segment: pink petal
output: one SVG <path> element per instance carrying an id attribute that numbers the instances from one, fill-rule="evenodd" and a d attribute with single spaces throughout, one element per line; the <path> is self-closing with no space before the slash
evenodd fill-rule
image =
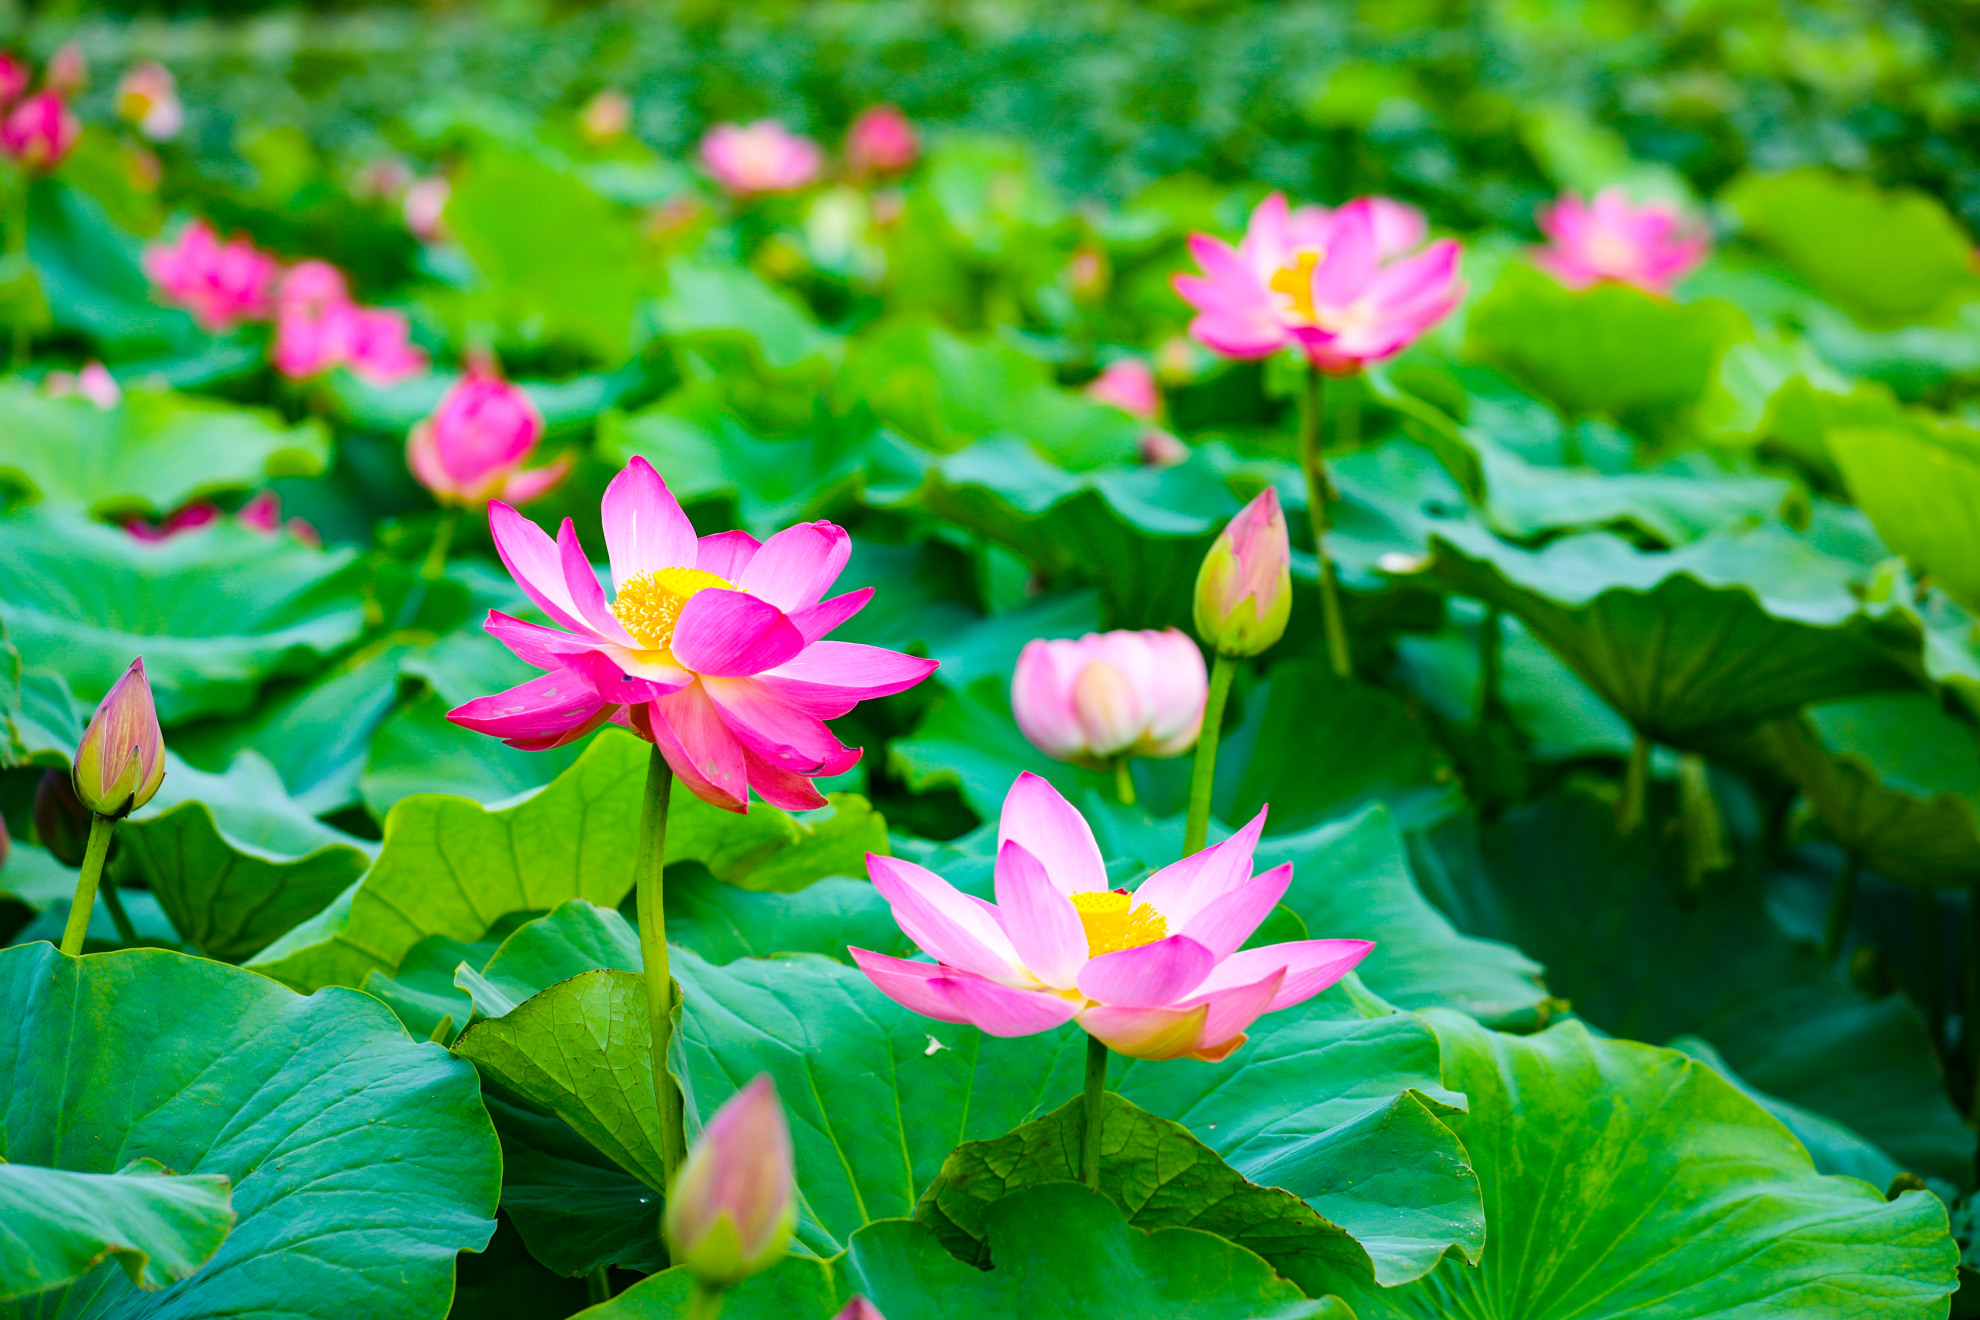
<path id="1" fill-rule="evenodd" d="M 1081 814 L 1046 780 L 1028 771 L 1021 773 L 1008 792 L 1000 815 L 999 848 L 1014 839 L 1044 866 L 1054 885 L 1064 894 L 1108 889 L 1105 864 L 1090 826 Z"/>
<path id="2" fill-rule="evenodd" d="M 1191 1007 L 1202 1006 L 1208 1009 L 1201 1031 L 1196 1057 L 1221 1058 L 1242 1042 L 1242 1033 L 1262 1014 L 1279 1006 L 1276 1001 L 1288 976 L 1283 969 L 1275 969 L 1251 983 L 1232 986 L 1195 997 L 1188 1002 Z"/>
<path id="3" fill-rule="evenodd" d="M 589 734 L 608 722 L 616 722 L 626 708 L 609 706 L 600 709 L 590 720 L 562 731 L 537 738 L 514 738 L 505 740 L 506 744 L 519 750 L 530 751 L 548 750 L 570 744 Z"/>
<path id="4" fill-rule="evenodd" d="M 1264 287 L 1259 275 L 1237 250 L 1221 240 L 1207 234 L 1191 233 L 1187 241 L 1189 251 L 1212 286 L 1226 286 L 1249 293 Z"/>
<path id="5" fill-rule="evenodd" d="M 1075 985 L 1081 968 L 1088 962 L 1088 943 L 1082 922 L 1071 902 L 1052 882 L 1043 865 L 1015 840 L 1001 846 L 995 865 L 995 890 L 1001 923 L 1021 962 L 1038 978 L 1056 989 L 1070 989 Z"/>
<path id="6" fill-rule="evenodd" d="M 633 705 L 648 702 L 681 690 L 694 681 L 692 675 L 683 674 L 681 681 L 659 682 L 628 674 L 612 656 L 601 650 L 581 650 L 561 657 L 562 668 L 586 680 L 601 701 L 615 705 Z"/>
<path id="7" fill-rule="evenodd" d="M 1161 940 L 1089 959 L 1078 974 L 1078 989 L 1090 999 L 1106 1004 L 1152 1007 L 1170 1005 L 1201 983 L 1217 962 L 1211 951 L 1187 936 L 1173 935 Z"/>
<path id="8" fill-rule="evenodd" d="M 1419 300 L 1434 299 L 1447 295 L 1456 276 L 1461 253 L 1460 244 L 1446 238 L 1417 254 L 1394 263 L 1379 274 L 1369 289 L 1369 299 L 1382 308 L 1404 308 Z"/>
<path id="9" fill-rule="evenodd" d="M 808 643 L 814 643 L 859 612 L 870 600 L 874 594 L 874 588 L 868 587 L 791 611 L 788 616 Z"/>
<path id="10" fill-rule="evenodd" d="M 1104 1005 L 1087 1008 L 1077 1014 L 1080 1027 L 1118 1053 L 1137 1058 L 1159 1061 L 1185 1057 L 1200 1047 L 1203 1026 L 1209 1011 L 1203 1004 L 1187 1009 L 1163 1007 L 1138 1007 Z"/>
<path id="11" fill-rule="evenodd" d="M 591 720 L 604 705 L 586 680 L 560 668 L 497 694 L 476 698 L 448 712 L 447 718 L 457 725 L 507 740 L 541 738 L 560 735 Z"/>
<path id="12" fill-rule="evenodd" d="M 543 467 L 516 471 L 506 479 L 499 493 L 500 498 L 512 505 L 530 502 L 549 492 L 567 476 L 572 466 L 567 456 Z"/>
<path id="13" fill-rule="evenodd" d="M 1234 836 L 1159 870 L 1135 890 L 1136 903 L 1149 903 L 1165 916 L 1171 928 L 1179 931 L 1206 905 L 1252 878 L 1252 857 L 1266 820 L 1267 810 L 1263 809 Z"/>
<path id="14" fill-rule="evenodd" d="M 670 646 L 678 662 L 698 674 L 725 677 L 746 677 L 783 664 L 798 656 L 806 645 L 803 636 L 775 604 L 745 591 L 711 588 L 697 592 L 681 607 Z"/>
<path id="15" fill-rule="evenodd" d="M 1231 956 L 1252 934 L 1283 897 L 1292 879 L 1292 864 L 1285 863 L 1251 879 L 1201 907 L 1177 932 L 1204 944 L 1219 962 Z"/>
<path id="16" fill-rule="evenodd" d="M 889 695 L 917 684 L 938 668 L 935 661 L 862 644 L 822 641 L 813 643 L 791 661 L 756 676 L 754 680 L 774 690 L 800 708 L 823 719 L 835 718 L 850 711 L 859 701 Z"/>
<path id="17" fill-rule="evenodd" d="M 1194 995 L 1210 995 L 1247 984 L 1280 968 L 1286 972 L 1284 984 L 1271 999 L 1269 1011 L 1292 1006 L 1328 988 L 1354 967 L 1376 946 L 1370 941 L 1346 939 L 1327 939 L 1289 942 L 1240 951 L 1224 959 L 1194 991 Z"/>
<path id="18" fill-rule="evenodd" d="M 1010 940 L 996 917 L 971 901 L 943 878 L 911 862 L 868 853 L 868 870 L 873 883 L 890 905 L 901 929 L 925 952 L 946 964 L 1008 983 L 1028 981 Z"/>
<path id="19" fill-rule="evenodd" d="M 699 683 L 634 709 L 643 712 L 652 738 L 674 772 L 698 797 L 724 809 L 741 813 L 747 810 L 748 785 L 742 745 L 728 729 Z"/>
<path id="20" fill-rule="evenodd" d="M 841 774 L 858 762 L 860 752 L 845 747 L 822 721 L 793 707 L 772 690 L 759 686 L 749 678 L 705 678 L 702 685 L 731 731 L 751 753 L 788 772 L 805 777 Z"/>
<path id="21" fill-rule="evenodd" d="M 938 983 L 958 1011 L 987 1034 L 1000 1037 L 1024 1036 L 1054 1029 L 1072 1019 L 1079 1009 L 1075 1003 L 1049 992 L 1012 988 L 984 978 L 958 973 Z"/>
<path id="22" fill-rule="evenodd" d="M 568 597 L 592 634 L 629 647 L 637 645 L 611 611 L 595 572 L 578 539 L 572 520 L 567 518 L 560 527 L 557 544 Z"/>
<path id="23" fill-rule="evenodd" d="M 828 799 L 817 791 L 810 779 L 777 766 L 755 754 L 745 746 L 744 757 L 750 787 L 768 804 L 789 811 L 813 810 L 829 805 Z M 861 749 L 851 749 L 852 759 L 855 764 L 861 755 Z"/>
<path id="24" fill-rule="evenodd" d="M 1314 269 L 1311 288 L 1315 308 L 1346 307 L 1361 298 L 1378 272 L 1378 254 L 1372 211 L 1367 198 L 1349 202 L 1334 213 L 1329 245 Z"/>
<path id="25" fill-rule="evenodd" d="M 696 560 L 693 566 L 722 578 L 731 583 L 736 582 L 760 547 L 760 543 L 747 532 L 739 529 L 700 538 L 697 545 Z"/>
<path id="26" fill-rule="evenodd" d="M 968 1020 L 950 998 L 932 983 L 950 977 L 953 971 L 941 966 L 879 954 L 849 945 L 848 950 L 857 965 L 883 994 L 913 1012 L 936 1020 L 967 1025 Z"/>
<path id="27" fill-rule="evenodd" d="M 549 628 L 517 619 L 492 609 L 484 625 L 485 630 L 500 641 L 524 662 L 542 670 L 562 667 L 564 657 L 583 651 L 595 650 L 603 644 L 589 637 Z"/>
<path id="28" fill-rule="evenodd" d="M 698 561 L 695 531 L 670 490 L 645 458 L 636 455 L 608 486 L 600 506 L 615 590 L 623 589 L 624 583 L 636 574 L 671 567 L 695 567 Z"/>
<path id="29" fill-rule="evenodd" d="M 736 585 L 787 612 L 816 603 L 839 576 L 850 555 L 850 539 L 843 529 L 824 521 L 788 527 L 765 542 L 750 561 Z"/>
<path id="30" fill-rule="evenodd" d="M 583 621 L 581 612 L 570 596 L 558 546 L 537 526 L 503 502 L 491 502 L 488 513 L 491 535 L 502 561 L 524 593 L 553 620 L 588 636 L 597 634 Z M 621 640 L 610 636 L 602 640 Z"/>

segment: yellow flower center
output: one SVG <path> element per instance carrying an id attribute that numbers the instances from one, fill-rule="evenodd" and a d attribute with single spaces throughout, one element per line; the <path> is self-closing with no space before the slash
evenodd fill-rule
<path id="1" fill-rule="evenodd" d="M 1295 256 L 1292 262 L 1274 273 L 1269 283 L 1271 290 L 1291 297 L 1295 314 L 1311 320 L 1316 318 L 1312 287 L 1314 270 L 1325 255 L 1318 249 L 1301 249 Z"/>
<path id="2" fill-rule="evenodd" d="M 730 582 L 710 572 L 686 567 L 672 567 L 636 574 L 622 583 L 611 611 L 626 630 L 643 649 L 658 652 L 667 651 L 679 615 L 686 602 L 699 591 L 712 588 L 733 589 Z"/>
<path id="3" fill-rule="evenodd" d="M 1116 890 L 1074 893 L 1071 897 L 1087 937 L 1090 957 L 1141 946 L 1163 939 L 1168 935 L 1166 918 L 1149 903 L 1134 904 L 1129 892 Z"/>

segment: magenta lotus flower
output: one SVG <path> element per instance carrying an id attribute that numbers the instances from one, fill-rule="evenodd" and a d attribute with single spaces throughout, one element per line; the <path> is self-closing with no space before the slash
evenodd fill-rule
<path id="1" fill-rule="evenodd" d="M 1173 628 L 1163 631 L 1118 631 L 1088 634 L 1076 640 L 1034 639 L 1024 647 L 1015 666 L 1011 695 L 1013 713 L 1020 730 L 1039 749 L 1055 759 L 1098 769 L 1122 757 L 1166 758 L 1180 755 L 1196 743 L 1205 712 L 1208 678 L 1200 650 L 1186 635 Z"/>
<path id="2" fill-rule="evenodd" d="M 10 105 L 26 93 L 32 81 L 32 72 L 28 64 L 9 52 L 0 51 L 0 110 Z"/>
<path id="3" fill-rule="evenodd" d="M 1539 211 L 1539 225 L 1551 243 L 1534 251 L 1534 261 L 1567 287 L 1579 289 L 1604 280 L 1628 284 L 1654 294 L 1669 296 L 1676 282 L 1700 266 L 1710 249 L 1710 235 L 1702 224 L 1687 220 L 1677 209 L 1656 202 L 1635 206 L 1621 187 L 1604 188 L 1587 204 L 1571 193 Z"/>
<path id="4" fill-rule="evenodd" d="M 722 188 L 737 197 L 796 191 L 812 183 L 820 175 L 824 155 L 816 141 L 791 133 L 776 120 L 764 119 L 748 125 L 718 124 L 705 135 L 699 148 L 703 165 Z"/>
<path id="5" fill-rule="evenodd" d="M 1359 198 L 1332 212 L 1295 221 L 1282 194 L 1272 194 L 1254 210 L 1244 239 L 1236 249 L 1207 234 L 1191 234 L 1190 248 L 1205 275 L 1175 275 L 1174 288 L 1199 313 L 1190 324 L 1190 335 L 1217 353 L 1234 358 L 1262 358 L 1296 344 L 1316 367 L 1332 373 L 1348 373 L 1403 350 L 1459 305 L 1465 288 L 1458 276 L 1460 246 L 1447 238 L 1401 259 L 1384 260 L 1377 224 L 1377 199 Z"/>
<path id="6" fill-rule="evenodd" d="M 1014 783 L 1003 805 L 995 870 L 995 905 L 968 896 L 934 873 L 905 860 L 868 854 L 869 873 L 907 936 L 936 961 L 930 964 L 851 948 L 855 961 L 883 993 L 914 1012 L 946 1022 L 972 1024 L 995 1036 L 1019 1036 L 1050 1030 L 1072 1020 L 1111 1049 L 1136 1058 L 1222 1060 L 1244 1043 L 1248 1026 L 1264 1013 L 1298 1004 L 1332 985 L 1375 947 L 1366 940 L 1316 939 L 1239 949 L 1284 895 L 1293 874 L 1290 862 L 1254 876 L 1252 857 L 1266 817 L 1264 810 L 1232 838 L 1159 870 L 1132 892 L 1110 889 L 1102 857 L 1089 824 L 1046 780 L 1026 772 Z"/>
<path id="7" fill-rule="evenodd" d="M 877 1307 L 862 1295 L 855 1294 L 841 1310 L 834 1316 L 832 1320 L 887 1320 Z"/>
<path id="8" fill-rule="evenodd" d="M 175 78 L 165 66 L 154 61 L 137 64 L 126 72 L 118 84 L 115 99 L 116 111 L 119 117 L 135 125 L 143 136 L 154 142 L 163 142 L 175 137 L 183 127 L 184 107 L 177 91 Z"/>
<path id="9" fill-rule="evenodd" d="M 281 520 L 279 495 L 272 491 L 261 491 L 247 501 L 232 518 L 236 523 L 268 536 L 284 529 L 307 544 L 320 546 L 321 538 L 312 525 L 302 518 L 290 518 L 285 525 Z M 136 540 L 151 543 L 162 542 L 182 534 L 215 525 L 223 515 L 218 506 L 209 501 L 196 501 L 177 510 L 157 524 L 135 519 L 124 524 L 124 529 Z"/>
<path id="10" fill-rule="evenodd" d="M 474 700 L 448 713 L 449 720 L 527 750 L 563 746 L 611 719 L 655 743 L 676 775 L 700 798 L 730 811 L 746 812 L 750 789 L 779 808 L 804 809 L 826 804 L 810 780 L 842 773 L 858 762 L 861 750 L 844 747 L 825 724 L 864 701 L 910 688 L 936 669 L 934 662 L 870 646 L 822 640 L 872 598 L 871 588 L 821 600 L 849 559 L 850 538 L 827 521 L 795 525 L 760 543 L 743 530 L 699 537 L 664 482 L 644 458 L 634 458 L 606 489 L 601 510 L 615 596 L 609 604 L 567 518 L 555 541 L 504 502 L 491 502 L 488 519 L 496 548 L 520 587 L 562 629 L 541 627 L 491 611 L 486 629 L 544 675 L 503 693 Z"/>
<path id="11" fill-rule="evenodd" d="M 367 308 L 346 301 L 326 302 L 293 301 L 281 308 L 276 319 L 276 334 L 271 358 L 278 371 L 290 379 L 309 379 L 342 364 L 367 383 L 385 386 L 422 374 L 429 366 L 426 354 L 410 343 L 407 321 L 403 313 L 385 309 Z"/>
<path id="12" fill-rule="evenodd" d="M 317 317 L 327 310 L 350 302 L 348 282 L 342 271 L 331 263 L 317 259 L 308 259 L 297 263 L 281 274 L 275 298 L 277 312 L 305 312 Z"/>
<path id="13" fill-rule="evenodd" d="M 0 124 L 0 151 L 31 172 L 44 173 L 54 170 L 79 140 L 83 127 L 61 95 L 53 91 L 43 91 L 17 103 Z"/>
<path id="14" fill-rule="evenodd" d="M 1160 411 L 1160 396 L 1153 370 L 1147 363 L 1137 358 L 1123 358 L 1110 363 L 1086 388 L 1087 397 L 1112 405 L 1138 418 L 1152 421 Z"/>
<path id="15" fill-rule="evenodd" d="M 273 291 L 281 269 L 275 258 L 258 250 L 247 238 L 236 238 L 223 244 L 202 219 L 188 224 L 172 244 L 154 244 L 144 249 L 143 266 L 163 302 L 189 310 L 201 327 L 212 333 L 223 333 L 241 322 L 268 318 L 274 310 Z"/>
<path id="16" fill-rule="evenodd" d="M 512 505 L 529 502 L 553 488 L 569 472 L 568 458 L 538 469 L 522 469 L 543 434 L 544 421 L 525 391 L 502 378 L 491 363 L 470 362 L 468 371 L 446 394 L 432 416 L 413 426 L 408 440 L 407 463 L 414 477 L 442 504 L 476 508 L 497 497 Z"/>
<path id="17" fill-rule="evenodd" d="M 890 105 L 878 105 L 866 109 L 855 119 L 848 132 L 846 142 L 846 157 L 849 168 L 856 177 L 863 178 L 903 173 L 912 167 L 918 157 L 920 146 L 918 136 L 910 121 L 898 108 Z"/>

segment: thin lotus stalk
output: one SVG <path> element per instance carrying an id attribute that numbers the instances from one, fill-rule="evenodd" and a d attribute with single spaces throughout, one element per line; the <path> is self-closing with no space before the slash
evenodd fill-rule
<path id="1" fill-rule="evenodd" d="M 421 576 L 428 580 L 436 580 L 444 575 L 453 537 L 460 517 L 459 508 L 448 507 L 442 511 L 421 570 Z"/>
<path id="2" fill-rule="evenodd" d="M 1328 502 L 1333 495 L 1324 466 L 1322 433 L 1323 411 L 1322 375 L 1317 367 L 1307 367 L 1301 397 L 1299 444 L 1300 462 L 1306 479 L 1309 513 L 1315 548 L 1319 591 L 1329 656 L 1335 673 L 1344 679 L 1352 675 L 1352 663 L 1332 563 L 1325 540 L 1329 527 Z"/>
<path id="3" fill-rule="evenodd" d="M 607 1266 L 602 1264 L 587 1273 L 585 1278 L 587 1306 L 595 1306 L 610 1301 L 611 1295 Z"/>
<path id="4" fill-rule="evenodd" d="M 723 1308 L 726 1289 L 697 1281 L 683 1312 L 683 1320 L 717 1320 Z"/>
<path id="5" fill-rule="evenodd" d="M 667 1068 L 673 1032 L 672 1015 L 675 997 L 667 950 L 663 890 L 666 826 L 673 775 L 657 746 L 650 752 L 642 814 L 640 850 L 636 864 L 637 915 L 651 1037 L 653 1086 L 661 1130 L 663 1168 L 670 1186 L 686 1152 L 682 1097 Z"/>
<path id="6" fill-rule="evenodd" d="M 1861 866 L 1860 858 L 1854 852 L 1845 854 L 1833 887 L 1821 949 L 1821 956 L 1824 962 L 1832 961 L 1840 951 L 1846 934 L 1858 886 Z"/>
<path id="7" fill-rule="evenodd" d="M 61 945 L 62 953 L 73 956 L 81 954 L 110 841 L 117 821 L 97 814 L 92 820 L 88 842 L 75 893 Z"/>
<path id="8" fill-rule="evenodd" d="M 1627 762 L 1621 796 L 1617 808 L 1617 828 L 1619 833 L 1625 836 L 1633 835 L 1642 827 L 1646 818 L 1650 771 L 1651 741 L 1639 730 L 1635 734 Z"/>
<path id="9" fill-rule="evenodd" d="M 1221 723 L 1236 667 L 1234 658 L 1219 653 L 1213 664 L 1202 730 L 1195 753 L 1185 831 L 1183 852 L 1186 856 L 1200 851 L 1206 844 Z"/>
<path id="10" fill-rule="evenodd" d="M 1130 768 L 1130 758 L 1122 757 L 1115 762 L 1114 767 L 1116 792 L 1119 802 L 1123 805 L 1131 806 L 1136 804 L 1136 794 Z"/>
<path id="11" fill-rule="evenodd" d="M 120 888 L 114 876 L 105 875 L 100 882 L 98 892 L 117 932 L 120 942 L 127 946 L 136 944 L 138 938 L 134 925 L 121 900 Z"/>
<path id="12" fill-rule="evenodd" d="M 1081 1179 L 1089 1189 L 1099 1190 L 1101 1145 L 1104 1124 L 1106 1077 L 1109 1061 L 1109 1049 L 1098 1037 L 1088 1036 L 1083 1108 L 1084 1128 L 1081 1151 Z"/>

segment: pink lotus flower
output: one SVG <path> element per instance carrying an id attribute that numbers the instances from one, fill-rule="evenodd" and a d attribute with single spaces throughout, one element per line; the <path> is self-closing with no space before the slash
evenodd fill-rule
<path id="1" fill-rule="evenodd" d="M 402 214 L 409 231 L 423 243 L 437 243 L 445 238 L 444 214 L 451 192 L 451 183 L 445 176 L 432 176 L 415 181 L 407 187 L 402 204 Z"/>
<path id="2" fill-rule="evenodd" d="M 44 173 L 54 170 L 80 138 L 83 127 L 61 96 L 54 91 L 44 91 L 20 101 L 0 124 L 0 150 L 30 171 Z"/>
<path id="3" fill-rule="evenodd" d="M 1173 286 L 1199 312 L 1190 325 L 1191 336 L 1225 357 L 1258 359 L 1295 343 L 1316 367 L 1332 373 L 1349 373 L 1403 350 L 1457 306 L 1465 289 L 1457 274 L 1460 251 L 1454 240 L 1440 240 L 1414 255 L 1384 262 L 1378 231 L 1376 199 L 1357 199 L 1318 219 L 1294 220 L 1282 194 L 1272 194 L 1254 210 L 1245 238 L 1236 249 L 1207 234 L 1191 234 L 1190 248 L 1205 275 L 1175 275 Z"/>
<path id="4" fill-rule="evenodd" d="M 428 368 L 426 353 L 411 345 L 405 315 L 392 310 L 361 307 L 351 303 L 298 300 L 282 308 L 277 317 L 277 330 L 271 358 L 278 371 L 290 379 L 308 379 L 343 364 L 365 382 L 384 387 L 418 375 Z"/>
<path id="5" fill-rule="evenodd" d="M 885 1320 L 884 1315 L 868 1300 L 863 1295 L 855 1294 L 832 1320 Z"/>
<path id="6" fill-rule="evenodd" d="M 1047 781 L 1026 772 L 1017 779 L 1004 802 L 995 870 L 996 905 L 965 895 L 939 876 L 910 862 L 869 853 L 869 873 L 905 933 L 937 962 L 912 961 L 851 948 L 855 961 L 883 993 L 913 1011 L 941 1021 L 972 1024 L 995 1036 L 1029 1035 L 1073 1021 L 1113 1050 L 1136 1058 L 1222 1060 L 1244 1043 L 1248 1026 L 1264 1013 L 1300 1003 L 1335 983 L 1375 946 L 1362 940 L 1305 940 L 1238 950 L 1284 895 L 1293 873 L 1289 863 L 1254 877 L 1251 859 L 1266 818 L 1264 810 L 1232 838 L 1155 872 L 1133 892 L 1109 889 L 1103 859 L 1088 823 Z"/>
<path id="7" fill-rule="evenodd" d="M 1374 230 L 1378 258 L 1386 261 L 1405 256 L 1422 247 L 1428 236 L 1428 223 L 1422 212 L 1413 206 L 1385 197 L 1366 197 Z M 1310 205 L 1291 210 L 1287 223 L 1287 231 L 1295 249 L 1316 245 L 1324 240 L 1327 228 L 1336 212 L 1322 206 Z"/>
<path id="8" fill-rule="evenodd" d="M 529 502 L 553 488 L 568 472 L 568 458 L 535 470 L 521 469 L 542 436 L 544 421 L 525 391 L 503 379 L 489 364 L 471 362 L 468 371 L 447 393 L 432 416 L 414 425 L 408 439 L 407 462 L 413 476 L 442 503 L 475 508 L 496 497 L 511 505 Z"/>
<path id="9" fill-rule="evenodd" d="M 43 391 L 51 397 L 78 397 L 86 399 L 101 410 L 108 411 L 118 406 L 122 400 L 122 390 L 115 378 L 100 361 L 91 360 L 77 372 L 50 370 L 43 381 Z"/>
<path id="10" fill-rule="evenodd" d="M 848 132 L 846 142 L 846 158 L 852 173 L 861 178 L 902 173 L 912 167 L 918 157 L 920 146 L 917 133 L 908 119 L 897 107 L 882 104 L 868 108 L 855 119 Z"/>
<path id="11" fill-rule="evenodd" d="M 700 146 L 701 160 L 709 173 L 729 194 L 740 197 L 800 190 L 814 181 L 822 170 L 823 154 L 817 143 L 808 138 L 792 134 L 777 121 L 766 118 L 749 125 L 718 124 L 705 135 Z"/>
<path id="12" fill-rule="evenodd" d="M 31 69 L 26 63 L 10 53 L 0 51 L 0 109 L 3 109 L 25 94 L 32 81 Z"/>
<path id="13" fill-rule="evenodd" d="M 1200 651 L 1186 635 L 1173 628 L 1163 631 L 1118 631 L 1088 634 L 1077 640 L 1034 639 L 1022 649 L 1015 668 L 1011 694 L 1013 714 L 1026 738 L 1052 758 L 1097 769 L 1124 757 L 1168 758 L 1182 754 L 1196 743 L 1205 712 L 1208 677 Z"/>
<path id="14" fill-rule="evenodd" d="M 491 611 L 486 628 L 520 657 L 546 675 L 450 711 L 448 719 L 527 750 L 561 746 L 612 719 L 654 742 L 689 791 L 723 809 L 745 812 L 751 788 L 772 805 L 797 810 L 825 805 L 810 780 L 849 770 L 861 752 L 842 745 L 823 721 L 847 714 L 858 702 L 904 690 L 934 671 L 935 662 L 864 645 L 821 640 L 871 599 L 871 588 L 821 600 L 851 554 L 848 534 L 828 522 L 798 524 L 761 543 L 742 530 L 699 538 L 666 485 L 644 458 L 635 458 L 608 486 L 601 510 L 616 598 L 609 604 L 567 518 L 555 542 L 506 503 L 491 502 L 488 521 L 498 552 L 524 592 L 564 630 L 540 627 Z"/>
<path id="15" fill-rule="evenodd" d="M 86 87 L 89 79 L 89 67 L 87 57 L 78 43 L 71 41 L 60 46 L 51 57 L 45 70 L 45 86 L 65 98 L 72 98 Z"/>
<path id="16" fill-rule="evenodd" d="M 347 304 L 350 300 L 347 279 L 340 269 L 328 262 L 316 259 L 306 259 L 281 274 L 275 297 L 276 312 L 303 312 L 316 317 L 331 308 Z"/>
<path id="17" fill-rule="evenodd" d="M 1710 250 L 1710 236 L 1702 224 L 1686 220 L 1675 208 L 1654 202 L 1634 207 L 1620 186 L 1605 188 L 1586 204 L 1573 193 L 1540 210 L 1539 226 L 1550 240 L 1549 246 L 1534 250 L 1534 261 L 1569 288 L 1580 289 L 1605 279 L 1628 284 L 1654 294 L 1668 296 L 1676 282 L 1697 268 Z"/>
<path id="18" fill-rule="evenodd" d="M 1160 412 L 1160 397 L 1154 373 L 1144 361 L 1136 358 L 1123 358 L 1110 363 L 1086 388 L 1087 397 L 1118 407 L 1133 416 L 1152 421 Z"/>
<path id="19" fill-rule="evenodd" d="M 222 244 L 204 220 L 194 220 L 183 229 L 174 243 L 149 245 L 143 253 L 143 268 L 158 290 L 162 302 L 188 309 L 203 329 L 222 334 L 240 322 L 267 318 L 273 311 L 272 291 L 281 269 L 275 258 L 256 249 L 247 238 L 237 238 Z"/>
<path id="20" fill-rule="evenodd" d="M 175 137 L 183 127 L 184 107 L 177 91 L 175 78 L 163 64 L 152 61 L 133 66 L 120 80 L 115 97 L 116 110 L 119 117 L 137 126 L 140 132 L 151 141 L 162 142 Z"/>
<path id="21" fill-rule="evenodd" d="M 378 308 L 351 307 L 347 309 L 346 364 L 355 375 L 372 385 L 387 386 L 423 374 L 429 367 L 428 355 L 410 343 L 408 320 L 402 312 Z"/>

